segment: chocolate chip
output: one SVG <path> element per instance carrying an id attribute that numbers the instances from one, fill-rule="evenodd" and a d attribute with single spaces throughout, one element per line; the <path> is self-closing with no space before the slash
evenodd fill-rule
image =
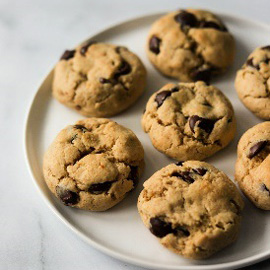
<path id="1" fill-rule="evenodd" d="M 268 46 L 261 47 L 262 50 L 270 50 L 270 45 L 266 45 Z"/>
<path id="2" fill-rule="evenodd" d="M 184 161 L 179 161 L 174 164 L 178 166 L 183 166 Z"/>
<path id="3" fill-rule="evenodd" d="M 79 200 L 79 195 L 75 192 L 65 189 L 64 189 L 61 187 L 57 186 L 56 188 L 56 192 L 58 196 L 65 205 L 70 206 L 77 204 Z"/>
<path id="4" fill-rule="evenodd" d="M 157 38 L 159 37 L 153 36 L 152 36 L 149 42 L 149 50 L 156 54 L 159 54 L 160 52 L 160 47 L 161 39 Z"/>
<path id="5" fill-rule="evenodd" d="M 254 157 L 264 149 L 268 142 L 269 141 L 260 141 L 256 143 L 250 148 L 248 156 L 249 159 L 250 157 L 250 159 Z"/>
<path id="6" fill-rule="evenodd" d="M 207 68 L 201 69 L 203 68 L 199 68 L 194 70 L 193 70 L 190 75 L 193 80 L 196 81 L 203 81 L 207 83 L 209 83 L 211 79 L 212 75 L 212 70 L 211 68 Z"/>
<path id="7" fill-rule="evenodd" d="M 127 62 L 123 60 L 115 73 L 114 76 L 115 79 L 118 79 L 120 76 L 125 75 L 131 72 L 131 67 L 128 62 Z"/>
<path id="8" fill-rule="evenodd" d="M 174 87 L 170 90 L 172 93 L 180 91 L 179 90 L 179 88 L 178 87 Z"/>
<path id="9" fill-rule="evenodd" d="M 171 233 L 175 233 L 175 231 L 172 227 L 171 223 L 168 223 L 164 221 L 157 217 L 153 218 L 150 218 L 150 222 L 151 226 L 150 230 L 152 234 L 153 234 L 157 237 L 161 238 Z"/>
<path id="10" fill-rule="evenodd" d="M 157 102 L 159 108 L 161 106 L 167 97 L 171 96 L 171 91 L 166 90 L 164 91 L 163 91 L 157 94 L 155 98 L 156 103 Z"/>
<path id="11" fill-rule="evenodd" d="M 189 120 L 189 125 L 192 132 L 194 133 L 194 128 L 197 122 L 198 121 L 202 118 L 198 117 L 200 116 L 194 115 L 190 117 Z"/>
<path id="12" fill-rule="evenodd" d="M 88 190 L 91 194 L 95 194 L 96 195 L 101 194 L 107 192 L 108 192 L 108 191 L 111 187 L 112 183 L 116 182 L 114 181 L 108 181 L 106 182 L 101 183 L 97 183 L 90 185 L 90 186 Z"/>
<path id="13" fill-rule="evenodd" d="M 182 179 L 184 181 L 188 183 L 188 184 L 192 184 L 194 181 L 194 179 L 190 176 L 190 172 L 186 171 L 182 171 L 178 172 L 174 172 L 171 176 L 177 177 Z"/>
<path id="14" fill-rule="evenodd" d="M 198 125 L 198 127 L 204 130 L 205 132 L 210 134 L 212 131 L 214 127 L 215 121 L 210 119 L 203 118 L 196 115 L 194 115 L 190 117 L 189 121 L 189 125 L 192 132 L 195 133 L 194 130 L 196 123 L 199 122 Z"/>
<path id="15" fill-rule="evenodd" d="M 130 172 L 128 176 L 128 180 L 132 180 L 133 182 L 133 187 L 135 188 L 138 184 L 139 178 L 138 167 L 136 166 L 130 166 Z"/>
<path id="16" fill-rule="evenodd" d="M 82 125 L 74 125 L 73 128 L 78 129 L 82 131 L 84 133 L 90 130 L 87 129 L 87 128 Z"/>
<path id="17" fill-rule="evenodd" d="M 194 173 L 195 171 L 195 173 L 200 175 L 201 176 L 206 175 L 204 174 L 208 171 L 206 169 L 202 168 L 194 168 L 192 169 Z"/>
<path id="18" fill-rule="evenodd" d="M 270 195 L 270 191 L 265 184 L 262 184 L 261 186 L 261 190 L 264 191 L 268 192 L 268 195 Z"/>
<path id="19" fill-rule="evenodd" d="M 108 79 L 101 77 L 99 78 L 99 82 L 103 84 L 110 83 L 112 82 Z"/>
<path id="20" fill-rule="evenodd" d="M 80 51 L 81 55 L 85 56 L 86 53 L 89 47 L 94 44 L 98 42 L 95 41 L 90 41 L 88 42 L 81 47 Z"/>
<path id="21" fill-rule="evenodd" d="M 200 24 L 200 28 L 211 28 L 221 31 L 228 31 L 226 27 L 224 25 L 220 25 L 212 21 L 201 21 Z"/>
<path id="22" fill-rule="evenodd" d="M 60 60 L 67 60 L 74 57 L 75 51 L 76 50 L 66 50 L 61 57 Z"/>
<path id="23" fill-rule="evenodd" d="M 247 65 L 256 69 L 259 70 L 260 66 L 259 68 L 259 65 L 254 65 L 253 62 L 253 58 L 251 58 L 246 61 L 246 65 Z"/>
<path id="24" fill-rule="evenodd" d="M 76 107 L 76 110 L 81 110 L 81 106 L 80 105 L 76 105 L 75 109 Z"/>
<path id="25" fill-rule="evenodd" d="M 181 227 L 180 225 L 176 227 L 175 230 L 176 231 L 182 235 L 186 236 L 187 238 L 190 234 L 190 233 L 187 229 L 182 226 Z"/>
<path id="26" fill-rule="evenodd" d="M 198 127 L 199 127 L 204 130 L 205 130 L 205 132 L 210 134 L 212 131 L 214 127 L 215 121 L 210 119 L 201 118 L 200 123 L 199 121 Z"/>
<path id="27" fill-rule="evenodd" d="M 183 10 L 184 11 L 182 11 L 174 17 L 175 21 L 181 24 L 181 28 L 186 27 L 184 26 L 191 27 L 196 27 L 198 23 L 197 18 L 191 13 L 187 12 Z"/>

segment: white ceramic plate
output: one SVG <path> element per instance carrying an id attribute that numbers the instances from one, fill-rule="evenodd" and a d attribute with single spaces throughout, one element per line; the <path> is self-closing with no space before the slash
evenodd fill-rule
<path id="1" fill-rule="evenodd" d="M 194 261 L 185 259 L 172 253 L 160 245 L 155 237 L 144 227 L 137 212 L 136 205 L 137 198 L 142 188 L 142 183 L 147 179 L 157 170 L 174 161 L 169 159 L 154 149 L 147 135 L 143 133 L 140 123 L 141 115 L 149 96 L 170 80 L 160 75 L 151 65 L 146 57 L 144 49 L 147 33 L 152 22 L 162 15 L 161 13 L 139 18 L 119 24 L 90 38 L 95 40 L 113 43 L 126 46 L 140 57 L 148 69 L 148 85 L 145 93 L 136 104 L 113 119 L 119 123 L 133 130 L 142 142 L 145 150 L 146 170 L 138 188 L 118 205 L 108 211 L 100 213 L 94 213 L 66 207 L 53 197 L 45 184 L 42 173 L 42 159 L 44 152 L 59 131 L 67 125 L 83 117 L 60 104 L 50 96 L 53 71 L 45 78 L 33 99 L 28 115 L 25 132 L 25 142 L 26 156 L 31 174 L 37 187 L 50 208 L 59 218 L 64 223 L 75 233 L 91 245 L 109 255 L 124 261 L 149 268 L 158 269 L 223 269 L 236 268 L 253 263 L 268 257 L 270 253 L 270 230 L 266 228 L 270 225 L 270 217 L 269 213 L 258 210 L 246 200 L 246 206 L 244 212 L 242 229 L 237 243 L 225 249 L 206 261 Z M 235 92 L 233 84 L 236 70 L 242 65 L 248 55 L 255 47 L 269 44 L 270 27 L 247 19 L 234 17 L 229 15 L 219 14 L 236 38 L 237 48 L 236 60 L 234 66 L 223 76 L 212 82 L 221 89 L 229 98 L 234 105 L 238 125 L 236 138 L 228 147 L 207 160 L 215 166 L 223 171 L 233 179 L 237 141 L 243 132 L 260 121 L 251 114 L 239 101 Z"/>

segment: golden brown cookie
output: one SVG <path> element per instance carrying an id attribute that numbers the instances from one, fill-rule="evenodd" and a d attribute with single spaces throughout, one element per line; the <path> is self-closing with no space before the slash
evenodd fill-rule
<path id="1" fill-rule="evenodd" d="M 224 24 L 217 16 L 210 12 L 204 10 L 188 9 L 169 13 L 156 21 L 152 26 L 149 33 L 147 41 L 147 53 L 150 60 L 155 67 L 163 74 L 177 79 L 181 81 L 193 81 L 202 80 L 208 83 L 212 76 L 223 72 L 233 63 L 235 52 L 235 42 L 233 37 L 228 31 Z"/>
<path id="2" fill-rule="evenodd" d="M 155 148 L 168 156 L 180 161 L 192 159 L 201 160 L 210 156 L 227 146 L 234 136 L 236 129 L 236 122 L 232 105 L 223 93 L 218 89 L 211 85 L 206 85 L 204 82 L 200 81 L 195 83 L 189 83 L 167 84 L 151 96 L 146 106 L 146 110 L 142 118 L 142 125 L 145 132 L 148 133 Z"/>
<path id="3" fill-rule="evenodd" d="M 158 239 L 160 243 L 172 251 L 187 258 L 200 259 L 207 258 L 236 240 L 240 226 L 241 218 L 241 214 L 244 204 L 239 192 L 231 180 L 223 173 L 208 163 L 197 161 L 187 161 L 169 165 L 154 173 L 144 184 L 144 188 L 139 197 L 138 202 L 138 209 L 144 224 Z"/>
<path id="4" fill-rule="evenodd" d="M 142 173 L 144 166 L 144 152 L 141 143 L 133 132 L 111 120 L 99 118 L 91 118 L 78 121 L 75 125 L 68 126 L 60 132 L 45 154 L 43 165 L 44 178 L 49 188 L 54 194 L 58 198 L 66 205 L 78 208 L 95 211 L 103 211 L 112 207 L 121 201 L 136 185 Z"/>
<path id="5" fill-rule="evenodd" d="M 235 167 L 235 178 L 240 188 L 249 199 L 259 208 L 266 210 L 270 210 L 270 143 L 270 122 L 265 122 L 256 125 L 248 130 L 244 133 L 239 141 L 237 151 L 237 159 Z"/>
<path id="6" fill-rule="evenodd" d="M 52 88 L 54 97 L 63 104 L 76 110 L 81 114 L 87 116 L 95 116 L 99 117 L 110 116 L 117 114 L 131 106 L 143 93 L 146 83 L 146 69 L 138 57 L 126 48 L 109 44 L 89 42 L 78 47 L 74 50 L 65 52 L 55 67 L 53 83 Z"/>
<path id="7" fill-rule="evenodd" d="M 257 116 L 263 119 L 270 120 L 270 46 L 263 46 L 255 49 L 249 56 L 247 60 L 242 67 L 237 73 L 235 81 L 235 87 L 237 91 L 238 95 L 240 99 L 247 108 Z"/>

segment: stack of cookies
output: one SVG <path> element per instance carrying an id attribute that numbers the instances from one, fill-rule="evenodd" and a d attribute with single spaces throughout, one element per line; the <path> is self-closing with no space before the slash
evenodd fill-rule
<path id="1" fill-rule="evenodd" d="M 138 199 L 138 211 L 144 224 L 160 243 L 174 252 L 188 258 L 199 259 L 207 258 L 237 240 L 244 203 L 237 188 L 227 175 L 213 166 L 202 161 L 224 148 L 233 140 L 236 130 L 236 120 L 231 102 L 219 89 L 210 84 L 211 79 L 225 72 L 234 61 L 235 53 L 235 40 L 222 21 L 214 14 L 205 10 L 187 9 L 170 13 L 157 20 L 152 26 L 149 32 L 146 49 L 149 60 L 158 71 L 164 75 L 181 81 L 164 85 L 149 98 L 142 117 L 142 128 L 147 133 L 156 149 L 176 161 L 156 172 L 146 181 Z M 61 130 L 45 154 L 43 168 L 45 181 L 54 195 L 67 206 L 93 211 L 105 211 L 117 204 L 127 196 L 136 186 L 142 175 L 144 168 L 144 149 L 136 135 L 129 129 L 103 117 L 113 116 L 129 108 L 145 92 L 147 73 L 141 60 L 126 47 L 93 41 L 89 41 L 74 49 L 65 51 L 55 68 L 52 89 L 53 96 L 63 104 L 90 118 L 83 119 Z M 270 210 L 270 159 L 268 155 L 270 148 L 270 122 L 264 122 L 248 130 L 241 138 L 238 145 L 238 157 L 235 169 L 235 178 L 241 190 L 258 208 Z M 264 46 L 255 50 L 237 73 L 235 85 L 239 97 L 247 108 L 260 118 L 270 119 L 270 54 L 270 46 Z"/>

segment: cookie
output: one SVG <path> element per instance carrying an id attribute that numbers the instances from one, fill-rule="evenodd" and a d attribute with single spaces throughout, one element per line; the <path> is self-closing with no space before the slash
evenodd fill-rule
<path id="1" fill-rule="evenodd" d="M 235 180 L 237 181 L 240 188 L 249 199 L 259 208 L 266 210 L 270 210 L 270 154 L 270 122 L 265 122 L 256 125 L 248 130 L 244 133 L 239 141 L 237 151 L 237 159 L 235 167 Z"/>
<path id="2" fill-rule="evenodd" d="M 235 88 L 242 103 L 254 114 L 259 117 L 263 119 L 270 120 L 270 55 L 270 46 L 263 46 L 255 49 L 249 56 L 247 60 L 242 67 L 237 73 L 235 81 Z"/>
<path id="3" fill-rule="evenodd" d="M 215 15 L 205 10 L 188 9 L 170 13 L 157 20 L 152 26 L 149 33 L 147 41 L 147 53 L 150 60 L 155 67 L 163 74 L 177 79 L 186 82 L 201 80 L 208 82 L 213 75 L 222 73 L 233 63 L 235 52 L 235 42 L 233 37 L 228 31 L 226 27 L 220 19 Z"/>
<path id="4" fill-rule="evenodd" d="M 60 102 L 69 107 L 74 109 L 81 114 L 87 116 L 93 116 L 100 117 L 111 116 L 121 112 L 131 106 L 143 93 L 146 83 L 146 70 L 143 64 L 137 56 L 126 48 L 104 43 L 89 42 L 77 47 L 75 50 L 67 51 L 63 54 L 60 60 L 56 65 L 54 72 L 54 76 L 52 88 L 53 96 Z"/>
<path id="5" fill-rule="evenodd" d="M 139 197 L 138 202 L 138 210 L 144 224 L 158 239 L 160 243 L 172 251 L 187 258 L 198 259 L 206 258 L 210 256 L 236 240 L 240 226 L 241 220 L 241 214 L 244 204 L 239 192 L 231 180 L 223 173 L 208 163 L 197 161 L 187 161 L 169 165 L 154 173 L 144 184 L 144 188 Z"/>
<path id="6" fill-rule="evenodd" d="M 43 165 L 44 178 L 51 192 L 66 205 L 82 209 L 96 211 L 104 211 L 112 207 L 121 201 L 136 185 L 142 173 L 144 166 L 144 150 L 139 140 L 133 132 L 111 120 L 99 118 L 91 118 L 78 121 L 75 125 L 68 126 L 61 131 L 45 153 Z"/>
<path id="7" fill-rule="evenodd" d="M 201 81 L 194 83 L 189 83 L 167 84 L 151 96 L 147 104 L 145 112 L 142 118 L 142 125 L 145 132 L 148 133 L 153 144 L 156 149 L 170 157 L 180 161 L 192 159 L 199 160 L 207 158 L 223 148 L 233 139 L 236 129 L 236 122 L 232 105 L 222 92 L 213 86 L 207 85 Z"/>

